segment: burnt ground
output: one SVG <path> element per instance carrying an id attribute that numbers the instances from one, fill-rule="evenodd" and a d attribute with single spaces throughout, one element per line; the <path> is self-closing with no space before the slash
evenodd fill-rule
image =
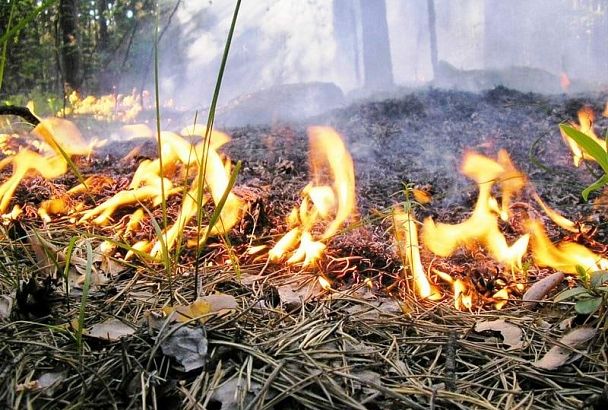
<path id="1" fill-rule="evenodd" d="M 236 192 L 251 200 L 250 212 L 229 238 L 242 260 L 239 275 L 223 263 L 228 255 L 221 241 L 213 242 L 203 255 L 202 292 L 225 292 L 238 298 L 237 312 L 192 327 L 204 329 L 208 348 L 204 370 L 183 372 L 159 347 L 168 329 L 150 327 L 147 313 L 169 303 L 172 292 L 182 304 L 193 298 L 193 254 L 186 250 L 176 278 L 158 277 L 159 267 L 134 263 L 93 293 L 85 325 L 91 325 L 113 316 L 138 329 L 135 335 L 114 343 L 86 340 L 84 352 L 78 348 L 69 329 L 61 326 L 78 312 L 79 293 L 69 305 L 63 296 L 52 298 L 43 314 L 15 310 L 10 321 L 0 322 L 0 379 L 4 392 L 0 397 L 10 407 L 56 408 L 65 406 L 110 408 L 171 407 L 200 408 L 389 408 L 548 408 L 600 408 L 606 401 L 605 312 L 589 317 L 575 316 L 571 306 L 549 304 L 533 312 L 512 301 L 503 311 L 457 312 L 447 298 L 440 303 L 415 302 L 399 277 L 400 263 L 394 252 L 387 216 L 389 207 L 404 200 L 403 184 L 425 187 L 433 193 L 433 203 L 417 210 L 419 218 L 431 214 L 440 221 L 460 222 L 472 208 L 477 194 L 474 184 L 458 173 L 458 166 L 467 148 L 492 156 L 505 147 L 518 168 L 524 171 L 545 201 L 573 220 L 591 221 L 598 227 L 597 244 L 607 243 L 604 211 L 583 201 L 579 192 L 594 179 L 595 166 L 575 168 L 557 127 L 560 122 L 575 119 L 578 108 L 588 103 L 600 114 L 608 96 L 540 96 L 499 88 L 480 94 L 435 90 L 420 91 L 388 99 L 362 101 L 303 122 L 228 129 L 233 139 L 223 150 L 234 161 L 243 161 Z M 330 252 L 318 268 L 335 282 L 332 297 L 316 289 L 302 293 L 300 286 L 314 288 L 318 270 L 299 272 L 297 268 L 274 267 L 242 254 L 248 243 L 269 244 L 285 231 L 284 218 L 298 201 L 300 190 L 308 181 L 307 125 L 331 125 L 343 135 L 355 162 L 359 228 L 347 230 L 329 244 Z M 565 320 L 600 329 L 587 351 L 556 371 L 539 370 L 532 365 L 567 329 Z M 118 161 L 133 145 L 116 143 L 102 149 L 94 160 L 81 163 L 83 174 L 112 172 L 117 182 L 97 198 L 125 186 L 140 159 L 154 154 L 151 145 L 129 164 Z M 476 322 L 501 318 L 525 330 L 523 349 L 509 350 L 498 334 L 473 332 Z M 66 176 L 50 184 L 37 179 L 18 188 L 17 197 L 33 204 L 75 184 L 74 176 Z M 14 282 L 36 273 L 29 262 L 9 261 L 3 293 L 15 288 Z M 27 383 L 49 372 L 61 373 L 61 378 L 50 388 L 27 387 Z M 51 236 L 64 249 L 73 229 L 61 221 Z M 373 278 L 375 288 L 370 292 L 361 289 L 362 277 Z M 42 226 L 28 219 L 20 221 L 17 230 Z M 6 248 L 21 256 L 27 246 L 5 244 Z M 597 130 L 608 130 L 608 119 L 598 117 Z M 151 238 L 155 231 L 149 226 L 138 238 Z M 107 236 L 110 231 L 96 228 L 91 232 Z M 532 268 L 531 281 L 543 276 Z M 284 296 L 287 284 L 296 298 Z M 172 201 L 169 212 L 171 216 L 179 204 Z M 54 293 L 61 295 L 59 280 Z"/>

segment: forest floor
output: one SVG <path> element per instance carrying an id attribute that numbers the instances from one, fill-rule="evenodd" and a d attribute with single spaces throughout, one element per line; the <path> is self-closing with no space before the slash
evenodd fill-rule
<path id="1" fill-rule="evenodd" d="M 547 301 L 532 309 L 522 304 L 518 294 L 501 311 L 482 303 L 470 311 L 455 310 L 449 291 L 441 301 L 420 301 L 410 292 L 391 235 L 390 207 L 405 200 L 404 183 L 432 192 L 433 202 L 416 210 L 417 216 L 453 223 L 463 221 L 473 209 L 478 187 L 457 171 L 464 153 L 470 149 L 492 157 L 503 147 L 547 204 L 573 220 L 598 227 L 593 237 L 594 251 L 605 253 L 608 233 L 605 208 L 582 200 L 580 191 L 595 179 L 595 166 L 575 168 L 557 125 L 575 119 L 577 110 L 587 103 L 598 113 L 597 130 L 608 130 L 608 119 L 601 117 L 608 95 L 546 97 L 499 88 L 480 94 L 433 90 L 418 91 L 387 99 L 362 101 L 298 123 L 228 129 L 232 140 L 223 150 L 232 161 L 243 161 L 235 192 L 249 203 L 249 212 L 229 235 L 230 246 L 220 240 L 210 241 L 196 268 L 193 251 L 185 250 L 173 276 L 164 275 L 162 267 L 135 259 L 123 262 L 124 250 L 109 258 L 94 259 L 94 266 L 80 266 L 80 270 L 93 269 L 100 280 L 92 284 L 84 309 L 80 308 L 84 286 L 76 284 L 67 295 L 62 280 L 45 280 L 49 266 L 41 266 L 49 248 L 64 255 L 72 237 L 83 237 L 71 248 L 85 262 L 87 243 L 97 250 L 101 237 L 112 236 L 113 227 L 97 228 L 73 224 L 66 217 L 44 224 L 34 216 L 39 202 L 78 183 L 71 174 L 49 183 L 38 177 L 28 178 L 16 191 L 16 202 L 27 204 L 25 216 L 4 224 L 1 250 L 0 307 L 14 305 L 0 321 L 0 401 L 8 408 L 250 408 L 358 408 L 363 409 L 408 408 L 559 409 L 604 408 L 608 402 L 607 306 L 594 315 L 577 315 L 571 303 L 552 303 L 551 298 L 574 281 L 563 281 Z M 287 229 L 285 218 L 299 202 L 299 193 L 309 180 L 307 125 L 330 125 L 344 136 L 355 165 L 358 220 L 330 241 L 324 258 L 314 269 L 267 263 L 263 255 L 247 253 L 254 245 L 272 245 Z M 155 152 L 149 145 L 138 157 L 120 162 L 131 146 L 115 142 L 78 164 L 83 175 L 108 174 L 115 180 L 110 188 L 93 194 L 98 202 L 127 185 L 140 160 Z M 594 329 L 592 340 L 573 351 L 565 348 L 566 363 L 553 371 L 534 366 L 563 336 L 575 328 Z M 194 300 L 196 277 L 202 295 L 223 295 L 207 299 L 212 313 L 186 324 L 163 319 L 162 308 L 172 303 L 185 306 Z M 127 327 L 126 336 L 114 342 L 86 334 L 80 339 L 79 316 L 86 330 L 116 318 Z M 482 331 L 479 325 L 501 319 L 520 335 L 517 344 L 499 330 Z M 529 264 L 526 281 L 534 282 L 551 272 Z M 488 262 L 483 258 L 454 268 L 463 276 Z M 154 229 L 149 222 L 134 239 L 153 239 Z M 331 289 L 323 289 L 317 280 L 320 273 L 331 281 Z M 168 215 L 177 213 L 178 199 L 168 201 Z M 555 241 L 566 236 L 555 229 L 549 232 Z M 422 254 L 424 265 L 434 259 L 427 251 Z M 117 214 L 116 220 L 134 210 L 126 208 Z M 528 202 L 531 194 L 527 190 L 518 201 Z M 238 270 L 231 260 L 231 254 L 239 256 Z"/>

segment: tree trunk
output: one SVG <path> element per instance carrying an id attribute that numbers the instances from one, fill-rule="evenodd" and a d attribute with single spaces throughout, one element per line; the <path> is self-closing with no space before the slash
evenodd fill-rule
<path id="1" fill-rule="evenodd" d="M 385 0 L 360 0 L 363 53 L 364 79 L 364 87 L 371 90 L 386 89 L 394 85 L 393 78 L 392 65 L 387 21 L 386 16 L 386 7 Z"/>
<path id="2" fill-rule="evenodd" d="M 438 54 L 437 42 L 436 21 L 435 7 L 434 0 L 427 0 L 428 23 L 429 33 L 430 52 L 431 64 L 433 72 L 433 76 L 435 76 L 437 72 Z"/>
<path id="3" fill-rule="evenodd" d="M 62 40 L 61 49 L 62 69 L 64 81 L 64 85 L 66 93 L 80 89 L 82 80 L 80 62 L 79 48 L 78 39 L 78 0 L 61 0 L 60 4 L 59 23 Z"/>
<path id="4" fill-rule="evenodd" d="M 361 77 L 360 72 L 361 71 L 359 57 L 358 31 L 357 22 L 356 2 L 352 0 L 333 0 L 333 22 L 334 32 L 337 48 L 337 64 L 339 64 L 340 72 L 346 74 L 345 82 L 354 83 L 354 86 L 360 86 Z"/>
<path id="5" fill-rule="evenodd" d="M 108 9 L 107 4 L 108 6 L 107 0 L 97 0 L 97 9 L 99 18 L 98 25 L 99 23 L 98 42 L 98 47 L 99 51 L 104 52 L 108 49 L 109 41 L 108 28 L 107 23 L 106 16 Z"/>

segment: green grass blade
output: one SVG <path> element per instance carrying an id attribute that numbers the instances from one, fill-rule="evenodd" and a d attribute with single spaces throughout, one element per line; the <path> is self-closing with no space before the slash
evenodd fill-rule
<path id="1" fill-rule="evenodd" d="M 70 241 L 66 250 L 65 263 L 63 274 L 64 281 L 65 285 L 66 298 L 66 302 L 68 309 L 70 308 L 69 295 L 69 285 L 68 281 L 69 271 L 71 263 L 72 254 L 78 237 L 73 236 Z"/>
<path id="2" fill-rule="evenodd" d="M 76 335 L 77 346 L 81 360 L 82 360 L 83 351 L 82 336 L 84 328 L 84 324 L 86 308 L 92 277 L 93 253 L 91 245 L 89 241 L 85 241 L 85 245 L 87 258 L 86 257 L 85 278 L 83 285 L 81 301 L 79 309 L 79 314 Z"/>
<path id="3" fill-rule="evenodd" d="M 204 183 L 205 183 L 204 173 L 207 165 L 208 152 L 210 148 L 210 140 L 214 122 L 215 112 L 228 57 L 229 52 L 236 25 L 241 3 L 241 0 L 237 0 L 233 14 L 220 65 L 212 99 L 209 109 L 204 141 L 203 158 L 201 159 L 202 165 L 199 169 L 198 182 L 199 184 L 196 202 L 200 204 L 202 203 Z M 201 241 L 200 234 L 202 224 L 203 210 L 201 206 L 198 207 L 196 220 L 197 226 L 195 272 L 195 298 L 199 297 L 197 287 L 199 272 L 199 259 L 201 246 L 206 244 L 207 238 L 209 231 L 205 234 L 206 237 Z M 216 212 L 219 207 L 221 209 L 218 204 L 216 204 Z"/>
<path id="4" fill-rule="evenodd" d="M 6 58 L 8 47 L 8 42 L 9 38 L 4 36 L 3 37 L 3 41 L 1 42 L 2 46 L 2 54 L 0 58 L 0 92 L 2 89 L 3 77 L 5 68 Z M 11 8 L 7 25 L 6 30 L 9 31 L 12 25 L 12 21 L 16 7 L 16 1 L 13 1 Z"/>

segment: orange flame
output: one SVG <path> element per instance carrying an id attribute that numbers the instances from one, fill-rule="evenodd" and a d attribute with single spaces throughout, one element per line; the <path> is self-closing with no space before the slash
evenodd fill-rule
<path id="1" fill-rule="evenodd" d="M 594 130 L 593 125 L 595 118 L 594 110 L 588 106 L 583 106 L 578 112 L 579 124 L 573 123 L 571 125 L 592 139 L 600 146 L 605 149 L 605 141 L 604 141 L 598 137 Z M 562 137 L 567 144 L 573 154 L 573 162 L 576 167 L 578 167 L 582 160 L 595 160 L 592 156 L 588 155 L 579 145 L 562 131 Z"/>
<path id="2" fill-rule="evenodd" d="M 303 266 L 307 266 L 319 259 L 325 248 L 324 241 L 334 236 L 340 227 L 355 210 L 354 177 L 354 168 L 352 160 L 339 134 L 333 128 L 316 126 L 308 129 L 309 141 L 311 149 L 310 157 L 312 176 L 312 180 L 302 191 L 302 201 L 299 208 L 293 210 L 288 219 L 289 224 L 294 227 L 269 251 L 269 260 L 274 261 L 284 260 L 291 251 L 286 263 L 293 264 L 302 262 Z M 328 222 L 322 233 L 315 238 L 313 231 L 319 222 Z"/>
<path id="3" fill-rule="evenodd" d="M 526 252 L 529 238 L 527 234 L 522 236 L 511 245 L 507 243 L 505 236 L 501 233 L 498 224 L 498 214 L 507 217 L 509 212 L 508 207 L 510 196 L 522 188 L 525 180 L 522 174 L 515 170 L 506 151 L 501 151 L 498 162 L 486 157 L 472 152 L 466 153 L 461 170 L 463 174 L 474 180 L 478 184 L 479 194 L 474 210 L 469 219 L 459 224 L 435 223 L 430 217 L 425 220 L 423 226 L 423 240 L 426 247 L 434 253 L 443 257 L 447 257 L 453 254 L 457 248 L 464 246 L 471 246 L 478 243 L 484 246 L 497 261 L 515 269 L 521 268 L 522 259 Z M 503 208 L 499 206 L 496 200 L 491 194 L 492 186 L 497 182 L 501 183 L 503 190 Z"/>
<path id="4" fill-rule="evenodd" d="M 531 235 L 532 249 L 532 255 L 536 264 L 540 266 L 544 266 L 559 270 L 565 273 L 577 274 L 577 265 L 588 271 L 595 271 L 608 269 L 608 260 L 596 254 L 584 246 L 573 242 L 564 242 L 554 245 L 548 237 L 543 226 L 539 221 L 533 220 L 528 222 L 528 228 Z"/>
<path id="5" fill-rule="evenodd" d="M 395 234 L 400 255 L 404 261 L 406 261 L 413 278 L 414 288 L 419 297 L 424 299 L 439 300 L 442 296 L 439 290 L 433 285 L 432 285 L 425 272 L 420 257 L 420 253 L 416 223 L 411 211 L 406 213 L 402 210 L 398 209 L 394 211 L 394 220 Z"/>
<path id="6" fill-rule="evenodd" d="M 179 187 L 174 187 L 171 178 L 178 172 L 180 165 L 185 176 L 193 171 L 196 175 L 183 199 L 182 206 L 174 224 L 166 230 L 164 240 L 167 249 L 172 249 L 179 235 L 198 210 L 197 199 L 199 195 L 199 174 L 203 175 L 205 181 L 202 185 L 210 194 L 202 196 L 203 202 L 199 206 L 204 206 L 211 198 L 216 205 L 220 202 L 229 185 L 230 164 L 223 161 L 217 149 L 230 140 L 226 134 L 213 130 L 209 144 L 202 142 L 194 146 L 176 133 L 162 132 L 160 136 L 161 140 L 162 168 L 160 159 L 142 161 L 136 171 L 127 190 L 121 191 L 98 206 L 83 213 L 80 222 L 91 220 L 97 224 L 104 225 L 108 223 L 116 210 L 121 207 L 151 201 L 153 206 L 157 206 L 171 195 L 185 191 Z M 218 223 L 209 230 L 209 235 L 216 235 L 232 228 L 240 218 L 244 204 L 234 193 L 228 192 L 226 200 L 220 214 Z M 158 241 L 150 247 L 150 254 L 154 257 L 160 257 L 162 248 Z M 144 214 L 139 214 L 132 222 L 137 224 Z M 142 244 L 138 244 L 139 250 L 148 249 Z M 207 232 L 207 227 L 203 227 L 203 231 Z M 199 173 L 200 167 L 204 169 Z"/>
<path id="7" fill-rule="evenodd" d="M 54 179 L 66 173 L 67 169 L 67 158 L 76 155 L 83 155 L 88 153 L 89 149 L 84 142 L 79 131 L 72 122 L 56 118 L 42 120 L 31 133 L 39 139 L 42 144 L 41 148 L 45 151 L 45 156 L 28 149 L 23 149 L 13 156 L 6 157 L 0 163 L 0 170 L 12 163 L 13 173 L 0 187 L 0 213 L 5 213 L 19 183 L 27 176 L 38 174 L 47 179 Z"/>

